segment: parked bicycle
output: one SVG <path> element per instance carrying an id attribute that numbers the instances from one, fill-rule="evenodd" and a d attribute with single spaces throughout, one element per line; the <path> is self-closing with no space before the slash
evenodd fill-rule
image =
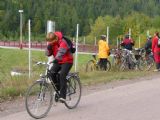
<path id="1" fill-rule="evenodd" d="M 154 61 L 153 54 L 151 51 L 150 54 L 146 54 L 146 50 L 144 48 L 140 48 L 135 50 L 136 51 L 137 51 L 135 55 L 136 59 L 140 58 L 138 59 L 141 59 L 138 61 L 141 61 L 141 68 L 146 71 L 149 71 L 154 65 Z"/>
<path id="2" fill-rule="evenodd" d="M 141 70 L 145 70 L 146 66 L 146 64 L 143 59 L 143 57 L 142 57 L 144 52 L 143 49 L 139 49 L 135 50 L 138 54 L 136 54 L 132 51 L 125 49 L 123 49 L 122 56 L 121 62 L 122 60 L 122 62 L 120 66 L 120 70 L 124 71 L 122 70 L 129 70 L 127 69 L 133 70 L 137 69 Z"/>
<path id="3" fill-rule="evenodd" d="M 96 55 L 92 55 L 93 59 L 89 60 L 86 65 L 86 72 L 96 71 L 97 70 L 109 71 L 111 68 L 111 64 L 109 60 L 107 62 L 105 69 L 101 69 L 99 63 L 99 62 L 96 57 Z"/>
<path id="4" fill-rule="evenodd" d="M 56 82 L 55 84 L 52 80 L 51 73 L 50 68 L 49 70 L 51 64 L 49 64 L 41 62 L 37 62 L 37 65 L 45 65 L 46 67 L 46 69 L 45 74 L 41 74 L 40 77 L 40 79 L 38 80 L 29 87 L 26 93 L 25 102 L 25 106 L 28 113 L 31 117 L 38 119 L 45 117 L 47 115 L 51 108 L 53 103 L 53 101 L 58 102 L 60 94 L 57 88 L 56 87 Z M 72 109 L 76 107 L 80 101 L 81 95 L 81 86 L 80 79 L 78 73 L 74 72 L 76 73 L 69 73 L 66 78 L 67 82 L 66 103 L 65 101 L 64 104 L 68 109 Z M 59 73 L 55 73 L 57 76 L 58 79 Z"/>
<path id="5" fill-rule="evenodd" d="M 152 52 L 149 54 L 145 54 L 143 57 L 144 64 L 146 64 L 146 69 L 144 69 L 148 71 L 151 70 L 154 66 L 155 62 L 154 61 L 153 53 Z"/>
<path id="6" fill-rule="evenodd" d="M 113 61 L 113 66 L 117 68 L 119 68 L 122 62 L 121 59 L 122 61 L 122 49 L 112 49 Z"/>

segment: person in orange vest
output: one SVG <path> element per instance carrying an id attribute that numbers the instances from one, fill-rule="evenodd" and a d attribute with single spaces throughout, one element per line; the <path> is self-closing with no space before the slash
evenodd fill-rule
<path id="1" fill-rule="evenodd" d="M 110 49 L 108 43 L 106 41 L 106 35 L 101 35 L 101 38 L 98 43 L 98 54 L 100 69 L 102 70 L 106 70 L 107 69 L 107 65 L 108 59 L 110 53 Z"/>

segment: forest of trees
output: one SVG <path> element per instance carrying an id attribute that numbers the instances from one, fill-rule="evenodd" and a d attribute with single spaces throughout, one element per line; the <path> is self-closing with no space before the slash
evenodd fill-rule
<path id="1" fill-rule="evenodd" d="M 27 25 L 28 19 L 31 19 L 32 31 L 32 36 L 34 40 L 41 40 L 45 37 L 46 31 L 46 26 L 47 20 L 52 20 L 56 22 L 56 30 L 61 30 L 66 36 L 74 37 L 76 33 L 76 24 L 80 24 L 80 31 L 79 36 L 87 36 L 87 40 L 91 42 L 94 41 L 94 37 L 97 37 L 101 34 L 106 34 L 106 29 L 108 25 L 110 29 L 110 35 L 111 43 L 115 44 L 117 37 L 122 37 L 128 30 L 130 27 L 132 30 L 132 36 L 136 41 L 140 37 L 145 40 L 147 30 L 149 30 L 152 35 L 156 31 L 160 31 L 160 0 L 0 0 L 0 40 L 15 40 L 19 39 L 20 21 L 20 15 L 18 11 L 20 9 L 24 9 L 23 16 L 23 37 L 27 38 L 28 30 Z"/>

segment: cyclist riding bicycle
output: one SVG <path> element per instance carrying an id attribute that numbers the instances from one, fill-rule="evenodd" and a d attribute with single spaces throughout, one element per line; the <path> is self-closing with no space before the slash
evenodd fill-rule
<path id="1" fill-rule="evenodd" d="M 51 67 L 51 71 L 53 74 L 53 79 L 54 81 L 52 82 L 59 82 L 60 84 L 60 88 L 57 84 L 57 90 L 58 88 L 60 92 L 60 96 L 59 101 L 64 102 L 65 102 L 66 96 L 66 77 L 70 70 L 73 64 L 73 56 L 69 48 L 69 46 L 65 39 L 63 37 L 62 33 L 58 31 L 59 32 L 51 32 L 47 34 L 47 39 L 46 39 L 48 43 L 47 50 L 47 56 L 49 56 L 53 55 L 54 57 L 53 66 Z M 61 81 L 55 81 L 56 79 L 55 73 L 59 73 L 58 72 L 60 73 L 59 80 Z"/>
<path id="2" fill-rule="evenodd" d="M 110 50 L 107 42 L 106 41 L 106 35 L 101 35 L 101 38 L 98 43 L 98 47 L 99 49 L 98 54 L 100 69 L 102 70 L 106 70 L 107 68 L 108 57 L 110 53 Z"/>

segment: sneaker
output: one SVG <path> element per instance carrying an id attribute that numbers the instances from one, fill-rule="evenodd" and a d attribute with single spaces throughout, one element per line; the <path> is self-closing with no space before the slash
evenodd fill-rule
<path id="1" fill-rule="evenodd" d="M 55 90 L 53 93 L 53 96 L 56 96 L 57 94 L 57 93 Z M 59 91 L 57 92 L 59 93 L 61 92 Z"/>
<path id="2" fill-rule="evenodd" d="M 53 95 L 53 96 L 57 96 L 55 95 L 57 94 L 54 90 Z"/>
<path id="3" fill-rule="evenodd" d="M 67 101 L 63 98 L 59 98 L 59 100 L 61 103 L 65 103 Z"/>

